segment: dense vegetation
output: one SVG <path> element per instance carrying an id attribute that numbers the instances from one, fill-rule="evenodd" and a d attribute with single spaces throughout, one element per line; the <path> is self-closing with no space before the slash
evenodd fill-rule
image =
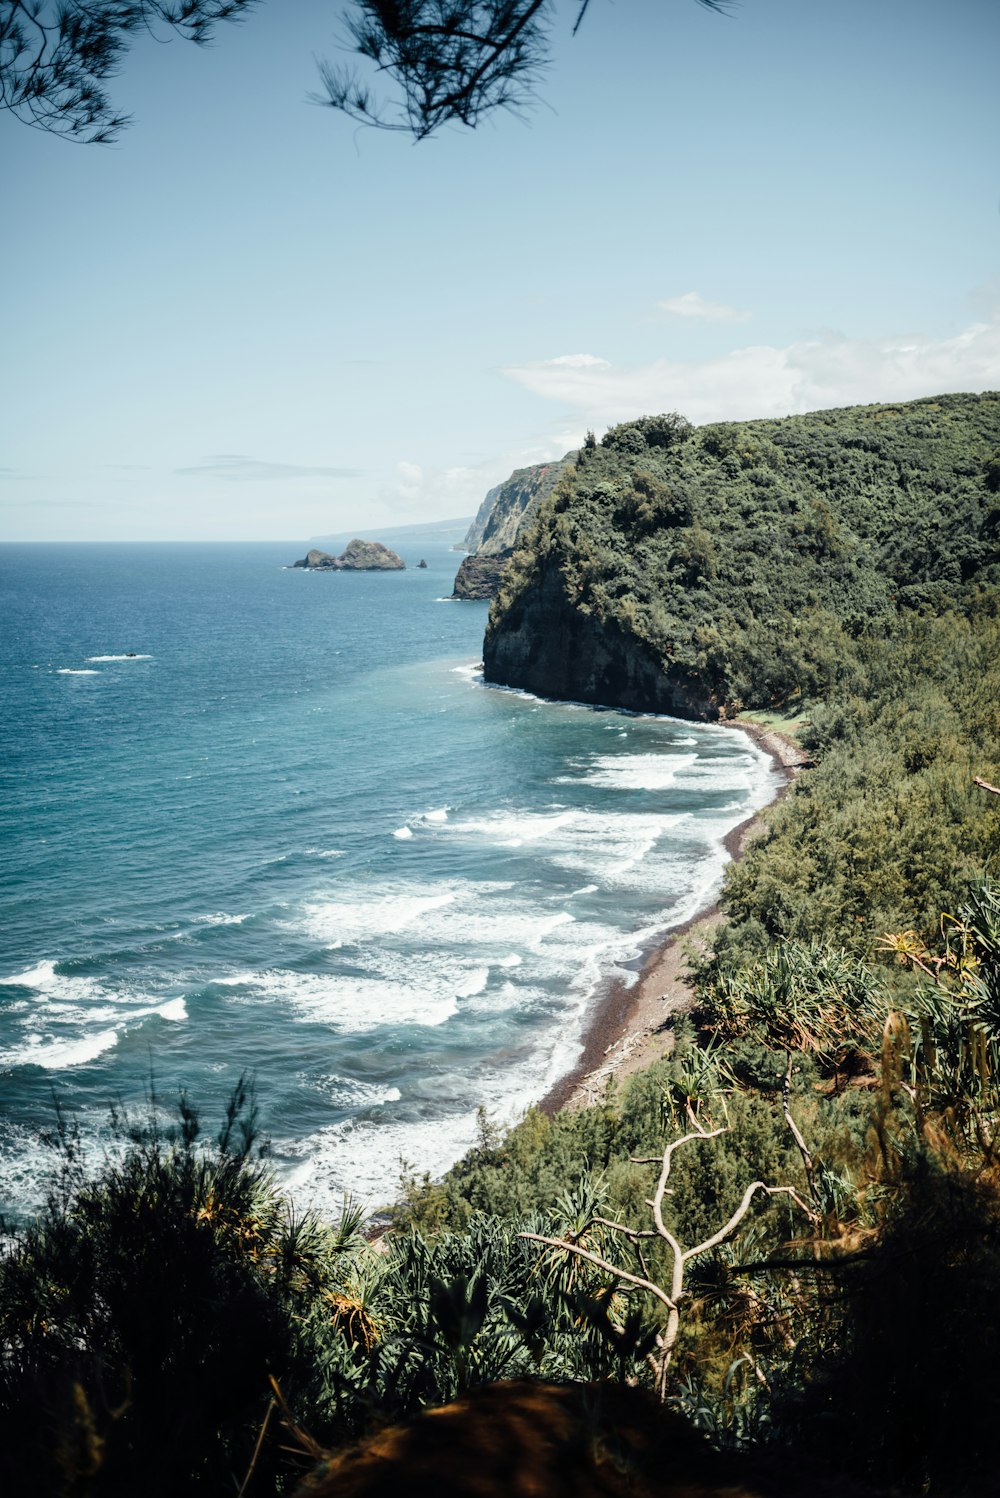
<path id="1" fill-rule="evenodd" d="M 670 674 L 730 713 L 820 696 L 857 676 L 856 640 L 892 628 L 898 609 L 941 610 L 975 581 L 984 586 L 1000 582 L 1000 395 L 948 395 L 896 406 L 857 407 L 788 418 L 693 427 L 678 416 L 651 417 L 612 428 L 598 445 L 590 440 L 521 538 L 490 619 L 489 633 L 502 632 L 546 575 L 558 574 L 573 610 L 637 639 Z"/>
<path id="2" fill-rule="evenodd" d="M 252 1097 L 239 1090 L 216 1138 L 205 1146 L 196 1114 L 182 1098 L 176 1124 L 118 1117 L 108 1163 L 88 1174 L 70 1128 L 54 1134 L 60 1166 L 45 1213 L 12 1240 L 0 1264 L 0 1471 L 13 1491 L 84 1495 L 288 1491 L 319 1450 L 499 1378 L 623 1380 L 649 1388 L 724 1448 L 795 1454 L 801 1465 L 909 1494 L 978 1495 L 996 1491 L 992 1443 L 1000 1412 L 995 1360 L 1000 1334 L 1000 880 L 1000 591 L 995 584 L 996 398 L 944 397 L 937 401 L 694 432 L 667 418 L 614 429 L 543 509 L 510 587 L 556 556 L 580 603 L 669 638 L 694 671 L 712 671 L 726 701 L 789 701 L 806 717 L 799 738 L 811 761 L 726 882 L 727 926 L 695 966 L 693 1004 L 658 1063 L 583 1111 L 547 1117 L 535 1109 L 505 1138 L 483 1117 L 479 1145 L 440 1182 L 408 1178 L 381 1252 L 365 1242 L 350 1211 L 334 1226 L 296 1215 L 277 1190 L 256 1145 Z"/>

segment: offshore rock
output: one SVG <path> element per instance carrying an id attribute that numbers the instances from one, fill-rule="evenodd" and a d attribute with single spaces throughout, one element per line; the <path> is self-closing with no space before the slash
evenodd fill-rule
<path id="1" fill-rule="evenodd" d="M 600 621 L 592 612 L 584 613 L 570 602 L 559 568 L 543 568 L 536 582 L 501 609 L 492 607 L 484 641 L 484 678 L 489 682 L 523 689 L 542 696 L 671 715 L 682 718 L 713 721 L 719 717 L 719 706 L 704 682 L 683 667 L 666 665 L 651 648 L 610 620 Z"/>
<path id="2" fill-rule="evenodd" d="M 305 558 L 295 562 L 293 567 L 314 570 L 405 570 L 405 563 L 395 552 L 378 542 L 366 541 L 354 538 L 338 557 L 316 549 L 310 550 Z"/>
<path id="3" fill-rule="evenodd" d="M 462 562 L 455 580 L 453 598 L 474 601 L 490 600 L 496 597 L 503 569 L 512 552 L 510 548 L 495 555 L 480 553 L 468 556 Z"/>

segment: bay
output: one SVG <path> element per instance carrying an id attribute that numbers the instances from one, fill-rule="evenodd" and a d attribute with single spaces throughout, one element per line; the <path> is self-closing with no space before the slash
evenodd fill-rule
<path id="1" fill-rule="evenodd" d="M 101 1151 L 108 1104 L 186 1089 L 211 1121 L 240 1072 L 253 1072 L 278 1174 L 297 1198 L 331 1212 L 348 1191 L 373 1207 L 393 1197 L 402 1161 L 437 1174 L 475 1139 L 477 1106 L 510 1122 L 572 1066 L 601 985 L 616 975 L 628 981 L 656 933 L 701 909 L 720 885 L 726 832 L 775 794 L 771 763 L 737 730 L 547 702 L 484 686 L 477 668 L 487 606 L 449 601 L 461 530 L 442 526 L 379 535 L 409 562 L 405 573 L 313 574 L 287 568 L 304 544 L 0 546 L 0 1207 L 18 1214 L 38 1206 L 49 1160 L 38 1133 L 51 1125 L 53 1089 L 94 1153 Z"/>

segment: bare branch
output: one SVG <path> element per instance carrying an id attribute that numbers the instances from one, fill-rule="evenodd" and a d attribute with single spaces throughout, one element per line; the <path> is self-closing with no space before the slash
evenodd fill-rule
<path id="1" fill-rule="evenodd" d="M 657 1231 L 666 1239 L 675 1253 L 680 1253 L 680 1249 L 664 1224 L 662 1216 L 663 1201 L 671 1168 L 674 1150 L 694 1140 L 704 1140 L 717 1137 L 728 1131 L 721 1127 L 711 1131 L 707 1131 L 699 1129 L 680 1138 L 667 1145 L 662 1158 L 661 1172 L 654 1197 L 649 1204 L 652 1208 Z"/>
<path id="2" fill-rule="evenodd" d="M 607 1227 L 633 1240 L 648 1239 L 655 1239 L 657 1235 L 653 1230 L 638 1230 L 630 1229 L 624 1225 L 596 1215 L 592 1220 L 597 1224 Z"/>
<path id="3" fill-rule="evenodd" d="M 647 1291 L 660 1301 L 670 1310 L 676 1310 L 675 1304 L 662 1288 L 649 1280 L 633 1274 L 613 1264 L 590 1251 L 564 1240 L 526 1232 L 518 1233 L 519 1238 L 540 1243 L 569 1253 L 586 1260 L 605 1271 L 623 1280 Z"/>
<path id="4" fill-rule="evenodd" d="M 792 1052 L 788 1051 L 786 1068 L 782 1090 L 782 1107 L 785 1120 L 802 1158 L 810 1195 L 814 1203 L 818 1201 L 815 1180 L 815 1170 L 813 1157 L 807 1146 L 803 1136 L 791 1113 L 790 1098 L 793 1067 Z"/>

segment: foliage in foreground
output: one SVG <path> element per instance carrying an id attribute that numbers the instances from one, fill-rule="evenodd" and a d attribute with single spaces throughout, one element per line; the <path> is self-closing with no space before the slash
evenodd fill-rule
<path id="1" fill-rule="evenodd" d="M 115 1116 L 118 1149 L 95 1178 L 87 1173 L 72 1129 L 61 1120 L 56 1141 L 62 1168 L 41 1216 L 13 1241 L 0 1264 L 0 1401 L 7 1433 L 0 1456 L 11 1490 L 47 1493 L 225 1491 L 250 1465 L 257 1434 L 271 1396 L 270 1375 L 279 1376 L 289 1399 L 313 1401 L 322 1344 L 315 1312 L 334 1285 L 358 1224 L 347 1216 L 336 1230 L 294 1210 L 276 1189 L 257 1150 L 252 1099 L 242 1083 L 234 1093 L 218 1137 L 203 1148 L 197 1115 L 182 1097 L 176 1127 L 164 1128 L 153 1105 L 144 1121 Z M 262 1455 L 262 1491 L 282 1464 L 275 1450 Z"/>
<path id="2" fill-rule="evenodd" d="M 991 1371 L 1000 1325 L 993 1289 L 1000 1266 L 1000 887 L 988 881 L 978 886 L 935 952 L 899 932 L 885 943 L 900 967 L 888 970 L 840 950 L 794 944 L 703 979 L 695 1027 L 681 1024 L 672 1056 L 631 1080 L 599 1108 L 549 1119 L 533 1113 L 500 1144 L 484 1145 L 438 1184 L 412 1190 L 408 1211 L 449 1231 L 530 1201 L 551 1213 L 547 1239 L 550 1268 L 575 1266 L 586 1322 L 630 1341 L 629 1380 L 656 1384 L 720 1444 L 792 1446 L 825 1469 L 918 1492 L 990 1492 L 989 1430 L 1000 1415 L 1000 1392 Z"/>
<path id="3" fill-rule="evenodd" d="M 240 1091 L 215 1142 L 202 1148 L 197 1115 L 182 1099 L 178 1128 L 117 1119 L 121 1151 L 93 1178 L 81 1167 L 71 1129 L 62 1128 L 63 1170 L 41 1218 L 14 1241 L 0 1265 L 0 1406 L 8 1438 L 0 1455 L 10 1487 L 59 1494 L 287 1491 L 317 1451 L 502 1378 L 626 1381 L 652 1390 L 726 1447 L 791 1446 L 830 1469 L 920 1492 L 984 1493 L 985 1431 L 1000 1417 L 1000 1388 L 989 1374 L 1000 1323 L 992 1288 L 1000 1271 L 1000 975 L 1000 888 L 982 882 L 934 950 L 905 932 L 885 941 L 892 969 L 840 950 L 796 946 L 703 975 L 697 1024 L 680 1024 L 673 1053 L 595 1108 L 550 1119 L 534 1112 L 503 1141 L 490 1136 L 438 1186 L 415 1184 L 381 1253 L 360 1239 L 349 1214 L 336 1229 L 293 1215 L 255 1149 L 251 1099 Z M 959 1356 L 967 1378 L 950 1383 Z"/>

